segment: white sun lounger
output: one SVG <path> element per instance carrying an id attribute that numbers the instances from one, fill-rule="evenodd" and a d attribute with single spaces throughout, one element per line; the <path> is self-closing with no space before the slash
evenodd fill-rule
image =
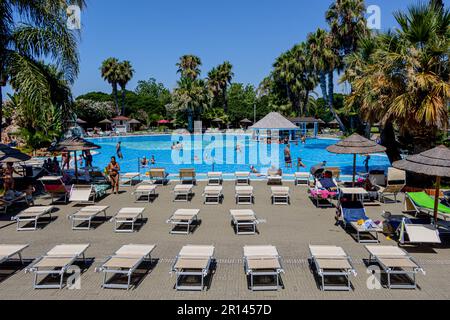
<path id="1" fill-rule="evenodd" d="M 96 199 L 96 195 L 94 187 L 91 185 L 73 185 L 71 189 L 69 198 L 69 202 L 74 202 L 82 204 L 94 204 Z"/>
<path id="2" fill-rule="evenodd" d="M 24 245 L 16 245 L 0 244 L 0 264 L 6 262 L 6 261 L 11 259 L 13 256 L 17 255 L 20 260 L 20 261 L 23 265 L 22 251 L 29 247 L 29 245 L 28 244 Z"/>
<path id="3" fill-rule="evenodd" d="M 365 247 L 369 254 L 369 264 L 374 261 L 378 263 L 387 275 L 387 287 L 390 289 L 417 289 L 416 275 L 420 272 L 425 275 L 425 272 L 421 266 L 417 263 L 413 257 L 408 254 L 405 250 L 395 246 L 367 246 Z M 405 282 L 398 284 L 392 284 L 392 279 L 390 278 L 394 275 L 406 276 L 409 280 L 409 282 Z"/>
<path id="4" fill-rule="evenodd" d="M 123 208 L 110 220 L 115 223 L 115 232 L 122 233 L 131 233 L 135 231 L 134 228 L 135 225 L 138 220 L 143 220 L 143 213 L 145 210 L 145 208 Z M 126 225 L 130 225 L 130 228 L 119 229 L 121 224 Z"/>
<path id="5" fill-rule="evenodd" d="M 238 235 L 255 235 L 257 230 L 256 227 L 259 223 L 265 222 L 258 219 L 255 214 L 253 210 L 230 210 L 230 214 L 232 219 L 232 223 L 234 224 L 236 233 Z"/>
<path id="6" fill-rule="evenodd" d="M 133 193 L 135 196 L 135 201 L 136 203 L 141 202 L 151 202 L 152 197 L 156 196 L 157 185 L 150 185 L 146 184 L 148 185 L 141 185 L 136 188 L 136 189 Z"/>
<path id="7" fill-rule="evenodd" d="M 141 180 L 141 175 L 139 172 L 135 172 L 133 173 L 127 173 L 120 175 L 120 186 L 125 187 L 129 186 L 133 186 L 134 181 L 135 182 L 139 183 Z"/>
<path id="8" fill-rule="evenodd" d="M 174 196 L 174 202 L 189 202 L 192 195 L 193 195 L 193 191 L 194 185 L 176 185 L 173 190 Z"/>
<path id="9" fill-rule="evenodd" d="M 314 264 L 316 273 L 321 277 L 321 291 L 350 291 L 351 287 L 350 276 L 352 275 L 356 276 L 357 274 L 353 266 L 351 259 L 341 247 L 333 246 L 309 246 L 311 257 L 311 262 Z M 326 277 L 344 277 L 347 281 L 347 285 L 329 285 L 325 283 Z"/>
<path id="10" fill-rule="evenodd" d="M 63 284 L 64 274 L 69 270 L 78 259 L 82 258 L 85 263 L 85 251 L 89 248 L 90 244 L 68 245 L 64 244 L 56 246 L 45 255 L 38 258 L 28 267 L 25 270 L 26 273 L 34 273 L 33 288 L 36 289 L 63 289 Z M 38 278 L 41 274 L 44 278 L 50 275 L 53 276 L 59 276 L 60 278 L 59 284 L 48 284 L 38 285 Z"/>
<path id="11" fill-rule="evenodd" d="M 400 227 L 399 234 L 400 244 L 441 244 L 440 234 L 438 228 L 432 224 L 413 224 L 407 223 L 405 218 L 404 218 Z M 406 238 L 407 235 L 408 241 Z"/>
<path id="12" fill-rule="evenodd" d="M 17 215 L 10 220 L 15 220 L 17 223 L 17 231 L 37 231 L 37 224 L 39 219 L 48 214 L 50 221 L 52 217 L 51 214 L 55 207 L 53 206 L 45 206 L 39 207 L 32 207 L 28 208 Z M 29 222 L 34 222 L 34 225 L 31 227 L 25 227 Z M 24 226 L 21 227 L 20 223 L 24 223 Z"/>
<path id="13" fill-rule="evenodd" d="M 289 205 L 290 203 L 290 191 L 289 187 L 271 187 L 271 191 L 272 193 L 271 197 L 273 206 L 274 205 Z"/>
<path id="14" fill-rule="evenodd" d="M 250 185 L 250 173 L 248 172 L 235 172 L 235 184 L 238 186 L 246 186 Z"/>
<path id="15" fill-rule="evenodd" d="M 217 186 L 207 186 L 205 187 L 203 195 L 204 199 L 204 204 L 212 204 L 217 205 L 215 204 L 220 204 L 221 200 L 223 197 L 223 187 L 219 185 Z"/>
<path id="16" fill-rule="evenodd" d="M 294 175 L 295 182 L 295 186 L 302 185 L 310 186 L 310 173 L 306 172 L 296 172 Z"/>
<path id="17" fill-rule="evenodd" d="M 284 273 L 281 263 L 281 259 L 275 246 L 244 246 L 244 265 L 246 274 L 250 279 L 250 290 L 255 291 L 276 291 L 280 289 L 281 285 L 281 273 Z M 267 284 L 259 285 L 255 283 L 255 277 L 273 277 L 275 281 L 274 281 L 273 285 Z"/>
<path id="18" fill-rule="evenodd" d="M 111 256 L 110 256 L 101 264 L 102 265 L 94 270 L 97 272 L 103 272 L 104 276 L 102 286 L 103 288 L 122 289 L 130 290 L 131 286 L 131 278 L 133 274 L 144 261 L 151 261 L 151 254 L 157 246 L 155 245 L 137 245 L 132 244 L 123 246 Z M 112 274 L 111 280 L 116 275 L 123 275 L 127 277 L 127 284 L 109 283 L 107 278 L 108 274 Z"/>
<path id="19" fill-rule="evenodd" d="M 173 234 L 189 234 L 191 230 L 191 226 L 193 223 L 198 221 L 198 215 L 200 211 L 199 209 L 178 209 L 167 221 L 167 223 L 173 225 L 173 228 L 170 233 Z M 186 231 L 182 231 L 174 230 L 178 227 L 186 227 Z"/>
<path id="20" fill-rule="evenodd" d="M 176 281 L 175 290 L 182 290 L 203 291 L 205 287 L 204 282 L 210 271 L 215 249 L 214 246 L 188 245 L 183 247 L 176 258 L 171 270 L 176 273 Z M 182 284 L 182 281 L 187 277 L 200 277 L 200 284 Z"/>
<path id="21" fill-rule="evenodd" d="M 250 205 L 254 204 L 254 196 L 253 192 L 254 188 L 251 186 L 236 186 L 235 189 L 236 193 L 235 198 L 236 196 L 236 204 L 240 205 L 244 204 L 246 205 Z"/>
<path id="22" fill-rule="evenodd" d="M 210 172 L 207 174 L 208 182 L 208 186 L 220 186 L 223 182 L 223 173 L 221 172 Z"/>
<path id="23" fill-rule="evenodd" d="M 96 218 L 99 215 L 103 213 L 105 217 L 106 218 L 107 218 L 107 214 L 106 212 L 109 207 L 110 206 L 89 206 L 79 210 L 79 211 L 67 217 L 71 220 L 71 224 L 72 230 L 89 230 L 91 229 L 91 225 L 92 219 Z M 89 226 L 85 227 L 81 227 L 76 225 L 77 223 L 80 224 L 84 223 L 87 222 Z"/>

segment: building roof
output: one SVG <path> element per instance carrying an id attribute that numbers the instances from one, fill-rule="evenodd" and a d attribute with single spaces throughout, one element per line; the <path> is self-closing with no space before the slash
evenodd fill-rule
<path id="1" fill-rule="evenodd" d="M 325 122 L 323 120 L 314 118 L 315 117 L 298 117 L 294 118 L 290 118 L 289 120 L 294 123 L 314 123 L 325 124 Z"/>
<path id="2" fill-rule="evenodd" d="M 299 130 L 299 128 L 290 121 L 277 112 L 271 112 L 258 122 L 252 126 L 251 125 L 250 129 L 257 130 L 267 129 L 268 130 Z"/>

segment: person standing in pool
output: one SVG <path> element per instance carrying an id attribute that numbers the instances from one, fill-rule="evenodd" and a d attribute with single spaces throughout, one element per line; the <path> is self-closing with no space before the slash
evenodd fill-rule
<path id="1" fill-rule="evenodd" d="M 284 150 L 285 164 L 286 168 L 292 168 L 292 159 L 290 147 L 290 144 L 287 144 Z"/>
<path id="2" fill-rule="evenodd" d="M 121 142 L 119 141 L 116 146 L 116 151 L 117 157 L 121 160 L 123 160 L 123 156 L 121 148 Z"/>
<path id="3" fill-rule="evenodd" d="M 366 155 L 366 157 L 363 163 L 365 167 L 366 172 L 369 173 L 369 162 L 371 158 L 371 156 L 370 155 Z"/>

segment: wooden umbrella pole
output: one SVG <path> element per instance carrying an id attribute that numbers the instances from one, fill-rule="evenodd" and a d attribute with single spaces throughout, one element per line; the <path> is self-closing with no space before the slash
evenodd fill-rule
<path id="1" fill-rule="evenodd" d="M 434 216 L 435 224 L 437 224 L 438 218 L 439 197 L 440 195 L 441 177 L 437 177 L 436 180 L 435 200 L 434 211 Z"/>
<path id="2" fill-rule="evenodd" d="M 78 166 L 77 157 L 77 153 L 78 152 L 74 151 L 75 167 L 75 173 L 76 183 L 77 185 L 79 181 L 78 178 Z"/>

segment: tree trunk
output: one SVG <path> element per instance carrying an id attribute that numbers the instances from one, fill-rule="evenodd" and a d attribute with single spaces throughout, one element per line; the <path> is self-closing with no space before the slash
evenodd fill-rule
<path id="1" fill-rule="evenodd" d="M 3 127 L 3 100 L 2 87 L 0 83 L 0 142 L 2 141 Z"/>
<path id="2" fill-rule="evenodd" d="M 125 92 L 126 87 L 124 86 L 121 87 L 122 93 L 122 100 L 121 102 L 122 106 L 121 111 L 122 109 L 121 114 L 123 116 L 125 116 L 125 104 L 126 90 Z"/>
<path id="3" fill-rule="evenodd" d="M 308 89 L 305 94 L 304 100 L 303 103 L 303 110 L 302 108 L 300 116 L 304 116 L 306 112 L 309 100 L 310 91 Z"/>
<path id="4" fill-rule="evenodd" d="M 319 78 L 320 76 L 320 85 L 324 101 L 325 101 L 325 105 L 328 105 L 327 85 L 326 82 L 326 76 L 324 72 L 321 72 Z"/>
<path id="5" fill-rule="evenodd" d="M 328 106 L 331 112 L 338 123 L 341 131 L 345 132 L 346 128 L 339 116 L 336 112 L 334 108 L 334 76 L 333 72 L 329 72 L 328 75 Z"/>
<path id="6" fill-rule="evenodd" d="M 401 157 L 400 152 L 397 145 L 394 128 L 392 123 L 390 122 L 385 124 L 385 125 L 381 130 L 381 136 L 380 134 L 381 141 L 381 145 L 382 145 L 387 148 L 386 153 L 391 163 L 391 164 L 396 161 L 401 160 Z"/>
<path id="7" fill-rule="evenodd" d="M 225 114 L 228 114 L 228 101 L 227 92 L 227 88 L 225 88 L 223 92 L 224 106 L 224 110 Z"/>
<path id="8" fill-rule="evenodd" d="M 191 131 L 191 134 L 194 130 L 193 117 L 193 111 L 189 106 L 188 111 L 188 129 L 190 133 Z"/>
<path id="9" fill-rule="evenodd" d="M 119 115 L 119 110 L 118 93 L 118 88 L 116 83 L 112 84 L 113 91 L 113 95 L 115 103 L 115 107 L 116 115 Z"/>

